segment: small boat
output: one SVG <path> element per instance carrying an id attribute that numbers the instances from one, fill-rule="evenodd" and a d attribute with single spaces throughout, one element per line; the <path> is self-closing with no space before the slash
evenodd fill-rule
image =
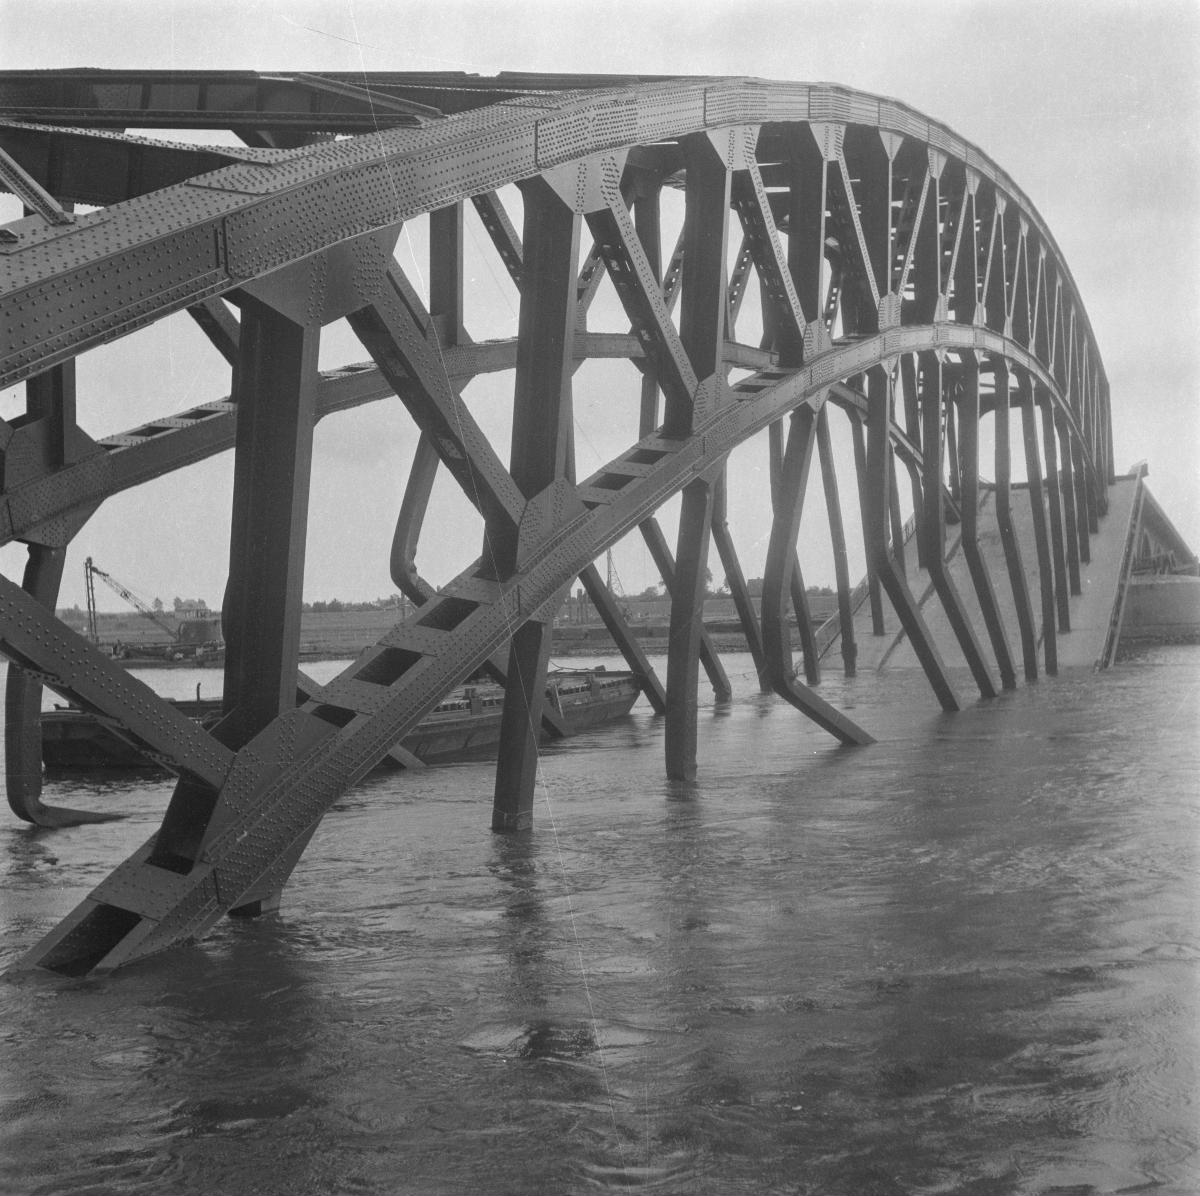
<path id="1" fill-rule="evenodd" d="M 403 749 L 425 763 L 441 763 L 494 756 L 499 740 L 504 691 L 499 685 L 480 683 L 463 687 L 444 700 L 399 743 Z M 160 766 L 119 734 L 112 720 L 68 704 L 41 714 L 42 760 L 48 773 L 107 771 L 162 771 Z M 552 673 L 546 688 L 547 702 L 571 734 L 627 715 L 641 691 L 632 673 L 601 669 L 571 670 Z M 206 725 L 220 718 L 221 699 L 195 699 L 171 701 L 179 712 Z M 542 741 L 549 738 L 543 727 Z"/>

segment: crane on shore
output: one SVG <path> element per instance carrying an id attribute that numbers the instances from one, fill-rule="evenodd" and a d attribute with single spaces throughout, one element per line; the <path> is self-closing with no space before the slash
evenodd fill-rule
<path id="1" fill-rule="evenodd" d="M 198 620 L 173 626 L 149 604 L 109 573 L 94 564 L 90 555 L 85 561 L 85 579 L 88 639 L 94 644 L 100 644 L 95 597 L 95 578 L 98 578 L 168 636 L 169 644 L 140 645 L 138 655 L 179 660 L 218 651 L 222 646 L 218 619 Z"/>

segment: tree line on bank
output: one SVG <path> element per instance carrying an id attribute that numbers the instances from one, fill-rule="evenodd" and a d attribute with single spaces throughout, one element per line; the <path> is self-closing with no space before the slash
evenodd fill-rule
<path id="1" fill-rule="evenodd" d="M 344 600 L 336 598 L 301 602 L 302 613 L 324 613 L 367 612 L 381 610 L 406 610 L 412 605 L 400 594 L 395 593 L 372 600 Z M 203 600 L 177 598 L 173 599 L 173 611 L 164 609 L 165 604 L 158 598 L 154 599 L 153 610 L 170 615 L 192 607 L 203 609 L 207 606 Z M 668 596 L 664 585 L 650 585 L 628 598 L 644 601 L 665 600 Z M 86 616 L 76 604 L 71 608 L 58 611 L 59 617 L 69 623 L 82 622 Z M 727 597 L 730 592 L 724 579 L 719 587 L 713 587 L 710 571 L 706 591 L 707 597 L 720 598 Z M 755 598 L 761 595 L 763 582 L 761 578 L 750 578 L 746 583 L 749 594 Z M 831 596 L 836 592 L 828 586 L 808 586 L 808 595 Z M 104 614 L 135 614 L 133 610 L 125 612 L 97 612 Z"/>

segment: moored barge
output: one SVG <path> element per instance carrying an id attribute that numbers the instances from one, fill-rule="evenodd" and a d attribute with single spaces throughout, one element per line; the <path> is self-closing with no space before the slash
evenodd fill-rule
<path id="1" fill-rule="evenodd" d="M 446 698 L 399 743 L 404 752 L 427 764 L 484 758 L 497 751 L 504 695 L 502 687 L 485 683 L 467 686 Z M 60 706 L 42 714 L 42 757 L 48 773 L 70 772 L 160 770 L 161 766 L 128 740 L 105 718 L 73 706 Z M 569 735 L 627 715 L 639 695 L 639 687 L 632 673 L 601 669 L 561 671 L 550 677 L 546 691 L 547 703 Z M 180 712 L 207 725 L 221 717 L 221 699 L 178 700 L 172 703 Z M 543 726 L 542 740 L 551 738 Z"/>

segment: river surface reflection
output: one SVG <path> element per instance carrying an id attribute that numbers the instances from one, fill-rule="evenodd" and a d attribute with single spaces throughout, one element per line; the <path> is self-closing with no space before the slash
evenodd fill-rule
<path id="1" fill-rule="evenodd" d="M 841 749 L 780 702 L 758 696 L 748 657 L 729 658 L 735 699 L 702 712 L 700 781 L 689 787 L 662 778 L 662 725 L 641 705 L 628 720 L 545 753 L 534 834 L 500 838 L 487 831 L 492 773 L 486 763 L 371 776 L 327 817 L 288 887 L 281 915 L 222 926 L 206 941 L 102 981 L 40 978 L 0 984 L 2 1188 L 21 1193 L 786 1193 L 1183 1193 L 1199 1191 L 1197 898 L 1200 873 L 1200 649 L 1159 648 L 1102 675 L 1073 673 L 943 716 L 919 674 L 826 681 L 821 689 L 880 737 L 870 749 Z M 125 821 L 47 833 L 8 822 L 0 830 L 0 905 L 5 963 L 30 944 L 154 829 L 170 784 L 142 779 L 52 786 L 46 800 L 126 810 Z M 170 674 L 184 697 L 196 679 Z"/>

